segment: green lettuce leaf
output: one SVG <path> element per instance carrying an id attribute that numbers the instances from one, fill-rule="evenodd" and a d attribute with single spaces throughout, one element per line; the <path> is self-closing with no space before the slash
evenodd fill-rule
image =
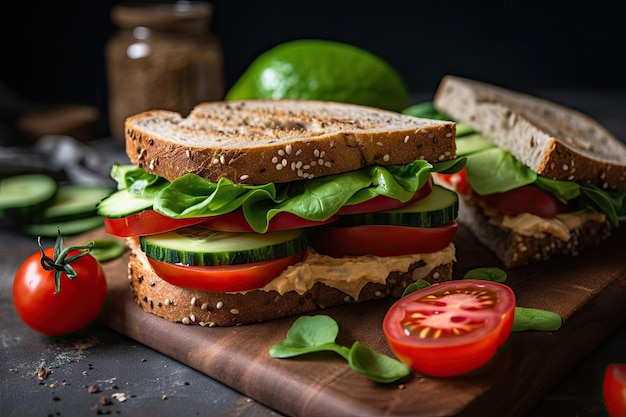
<path id="1" fill-rule="evenodd" d="M 280 212 L 288 212 L 308 220 L 323 221 L 331 217 L 344 205 L 358 204 L 380 195 L 406 202 L 427 182 L 434 165 L 422 160 L 418 160 L 408 164 L 383 167 L 375 166 L 340 174 L 281 184 L 250 185 L 236 184 L 225 178 L 221 178 L 216 184 L 194 174 L 187 174 L 171 182 L 147 173 L 141 169 L 133 166 L 116 166 L 112 171 L 112 176 L 118 183 L 118 188 L 131 190 L 133 194 L 146 198 L 152 198 L 154 211 L 173 218 L 183 218 L 213 216 L 228 213 L 241 207 L 248 222 L 254 230 L 260 233 L 266 232 L 271 219 Z M 450 170 L 462 167 L 462 163 L 454 162 L 438 167 Z"/>
<path id="2" fill-rule="evenodd" d="M 498 147 L 491 147 L 475 152 L 468 156 L 466 165 L 468 182 L 473 189 L 479 194 L 484 195 L 507 191 L 516 188 L 534 183 L 537 178 L 537 174 L 524 165 L 510 153 Z"/>
<path id="3" fill-rule="evenodd" d="M 161 190 L 169 185 L 168 181 L 156 175 L 148 173 L 139 167 L 132 165 L 121 165 L 115 162 L 111 169 L 110 175 L 118 184 L 117 190 L 126 189 L 132 194 L 146 198 L 151 198 L 158 194 Z"/>

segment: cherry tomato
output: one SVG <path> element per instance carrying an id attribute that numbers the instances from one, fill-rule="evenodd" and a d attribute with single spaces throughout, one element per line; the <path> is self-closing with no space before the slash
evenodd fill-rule
<path id="1" fill-rule="evenodd" d="M 443 249 L 450 244 L 458 228 L 458 224 L 455 220 L 445 225 L 437 227 L 427 228 L 404 226 L 376 225 L 364 225 L 360 226 L 329 228 L 328 230 L 311 237 L 311 246 L 319 253 L 334 257 L 370 255 L 383 256 L 397 256 L 421 253 L 432 253 Z"/>
<path id="2" fill-rule="evenodd" d="M 340 215 L 368 213 L 403 207 L 413 203 L 429 195 L 432 190 L 432 180 L 430 179 L 424 186 L 417 190 L 410 200 L 403 203 L 396 199 L 381 195 L 378 196 L 364 202 L 352 205 L 344 206 L 336 213 Z"/>
<path id="3" fill-rule="evenodd" d="M 434 177 L 441 183 L 452 189 L 460 194 L 469 195 L 473 192 L 467 180 L 466 169 L 464 168 L 456 173 L 450 174 L 433 173 Z"/>
<path id="4" fill-rule="evenodd" d="M 242 210 L 237 210 L 232 212 L 221 215 L 205 218 L 202 225 L 208 228 L 220 231 L 229 232 L 255 232 L 245 218 Z M 337 215 L 333 216 L 325 221 L 316 221 L 304 219 L 292 213 L 286 212 L 279 212 L 271 219 L 268 228 L 268 232 L 303 228 L 323 225 L 331 223 L 337 219 Z"/>
<path id="5" fill-rule="evenodd" d="M 507 215 L 515 215 L 524 213 L 528 213 L 547 218 L 553 217 L 559 213 L 563 213 L 568 211 L 567 205 L 561 202 L 547 192 L 535 186 L 523 186 L 509 191 L 476 197 L 483 201 L 488 205 Z"/>
<path id="6" fill-rule="evenodd" d="M 603 381 L 603 396 L 605 407 L 611 417 L 621 417 L 626 416 L 626 364 L 616 363 L 611 363 L 606 368 Z"/>
<path id="7" fill-rule="evenodd" d="M 200 223 L 206 220 L 206 218 L 196 218 L 176 219 L 165 216 L 151 209 L 147 209 L 122 218 L 103 218 L 105 231 L 112 236 L 123 237 L 141 236 L 155 234 L 173 230 L 184 227 Z"/>
<path id="8" fill-rule="evenodd" d="M 56 336 L 75 332 L 90 324 L 99 314 L 106 300 L 107 283 L 102 266 L 94 257 L 75 247 L 76 251 L 69 248 L 65 256 L 55 252 L 54 248 L 48 248 L 32 255 L 25 260 L 16 273 L 13 285 L 13 300 L 16 311 L 25 324 L 40 333 L 50 336 Z M 56 278 L 52 262 L 59 269 L 70 263 L 71 269 L 58 272 Z M 69 278 L 68 273 L 72 275 L 71 268 L 75 271 L 75 277 Z M 75 259 L 71 258 L 79 254 L 83 254 Z M 45 255 L 43 263 L 41 255 Z"/>
<path id="9" fill-rule="evenodd" d="M 390 347 L 397 357 L 415 371 L 427 375 L 442 377 L 462 374 L 475 370 L 489 362 L 500 346 L 504 344 L 510 335 L 514 317 L 514 311 L 516 302 L 514 293 L 508 286 L 494 282 L 479 280 L 455 280 L 429 286 L 408 295 L 395 302 L 384 317 L 383 330 Z"/>
<path id="10" fill-rule="evenodd" d="M 174 285 L 185 288 L 219 292 L 245 291 L 261 288 L 271 281 L 289 266 L 301 261 L 304 257 L 304 253 L 287 257 L 246 264 L 218 266 L 186 266 L 168 263 L 147 258 L 156 274 L 166 281 Z"/>

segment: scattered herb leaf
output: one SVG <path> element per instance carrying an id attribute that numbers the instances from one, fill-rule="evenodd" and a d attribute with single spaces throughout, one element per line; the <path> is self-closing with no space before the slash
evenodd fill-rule
<path id="1" fill-rule="evenodd" d="M 318 315 L 314 316 L 302 316 L 295 320 L 286 337 L 283 341 L 270 347 L 269 354 L 275 358 L 288 358 L 314 352 L 327 351 L 332 351 L 338 354 L 348 361 L 349 366 L 354 370 L 364 375 L 375 382 L 389 383 L 409 375 L 411 371 L 405 364 L 389 356 L 374 351 L 358 342 L 354 343 L 351 348 L 339 345 L 335 342 L 339 329 L 335 320 L 326 315 Z"/>
<path id="2" fill-rule="evenodd" d="M 402 297 L 403 297 L 411 293 L 416 291 L 427 287 L 431 285 L 429 282 L 424 279 L 419 279 L 414 282 L 408 285 L 405 289 L 402 295 Z"/>
<path id="3" fill-rule="evenodd" d="M 339 330 L 338 325 L 335 320 L 328 316 L 324 315 L 319 315 L 315 316 L 305 316 L 299 317 L 288 331 L 286 338 L 278 344 L 273 345 L 270 349 L 270 356 L 277 358 L 287 358 L 302 355 L 307 353 L 323 351 L 334 351 L 347 359 L 349 348 L 338 346 L 335 342 Z"/>
<path id="4" fill-rule="evenodd" d="M 496 267 L 480 267 L 467 271 L 462 279 L 474 279 L 485 280 L 495 282 L 502 283 L 506 281 L 507 275 L 506 271 Z"/>
<path id="5" fill-rule="evenodd" d="M 357 341 L 352 345 L 348 359 L 349 365 L 352 369 L 366 376 L 373 381 L 381 383 L 388 383 L 393 382 L 400 378 L 404 377 L 410 374 L 410 368 L 402 362 L 388 356 L 375 351 L 369 348 Z"/>
<path id="6" fill-rule="evenodd" d="M 562 326 L 562 317 L 558 314 L 547 310 L 517 306 L 515 312 L 512 331 L 516 332 L 532 330 L 539 331 L 556 331 Z"/>

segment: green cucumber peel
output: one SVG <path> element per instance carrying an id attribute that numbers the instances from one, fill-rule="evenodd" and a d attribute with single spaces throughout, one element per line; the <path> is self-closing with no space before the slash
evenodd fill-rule
<path id="1" fill-rule="evenodd" d="M 92 245 L 90 254 L 97 260 L 101 263 L 103 263 L 117 258 L 123 254 L 125 250 L 125 247 L 120 241 L 112 239 L 95 239 L 91 241 Z"/>
<path id="2" fill-rule="evenodd" d="M 376 382 L 383 383 L 390 383 L 407 376 L 411 373 L 410 368 L 401 362 L 389 356 L 377 352 L 365 346 L 359 342 L 354 342 L 350 348 L 337 344 L 335 340 L 339 332 L 339 326 L 334 319 L 326 315 L 317 315 L 315 316 L 302 316 L 295 320 L 288 332 L 286 338 L 279 343 L 271 346 L 269 350 L 270 356 L 274 358 L 289 358 L 316 352 L 330 351 L 338 354 L 346 360 L 350 368 Z"/>

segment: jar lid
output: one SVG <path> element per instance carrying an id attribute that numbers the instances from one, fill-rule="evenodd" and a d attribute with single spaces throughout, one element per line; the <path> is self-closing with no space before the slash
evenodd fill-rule
<path id="1" fill-rule="evenodd" d="M 111 12 L 111 16 L 114 23 L 123 28 L 132 28 L 138 26 L 144 26 L 163 29 L 179 27 L 182 25 L 200 21 L 207 21 L 211 18 L 213 11 L 213 6 L 209 3 L 197 1 L 178 1 L 170 4 L 156 3 L 126 3 L 114 6 Z"/>

